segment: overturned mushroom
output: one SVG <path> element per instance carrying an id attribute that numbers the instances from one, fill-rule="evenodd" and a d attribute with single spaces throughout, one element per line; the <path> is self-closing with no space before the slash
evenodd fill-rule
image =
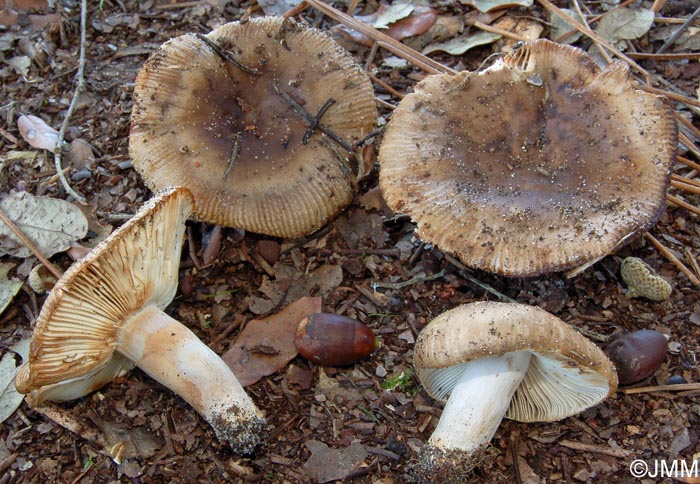
<path id="1" fill-rule="evenodd" d="M 446 404 L 437 427 L 422 450 L 418 463 L 410 469 L 408 479 L 421 483 L 434 482 L 446 483 L 460 482 L 481 459 L 484 450 L 504 417 L 523 422 L 555 421 L 576 414 L 596 404 L 616 391 L 617 379 L 614 367 L 599 348 L 556 317 L 539 308 L 513 303 L 480 302 L 460 306 L 438 316 L 420 333 L 416 342 L 414 363 L 417 376 L 428 394 Z"/>
<path id="2" fill-rule="evenodd" d="M 369 134 L 376 123 L 377 112 L 369 78 L 348 53 L 322 31 L 279 18 L 264 17 L 226 24 L 207 35 L 187 34 L 168 41 L 147 61 L 136 80 L 130 137 L 130 151 L 135 167 L 152 189 L 178 184 L 191 190 L 196 200 L 196 217 L 204 221 L 275 236 L 294 237 L 308 234 L 319 228 L 349 204 L 355 192 L 356 162 L 353 157 L 353 143 Z"/>
<path id="3" fill-rule="evenodd" d="M 509 276 L 526 276 L 569 269 L 600 259 L 654 224 L 663 209 L 671 166 L 676 154 L 678 133 L 672 110 L 661 97 L 635 89 L 626 64 L 613 63 L 601 70 L 583 50 L 539 39 L 525 44 L 482 72 L 429 76 L 404 98 L 394 112 L 380 149 L 380 186 L 391 209 L 411 215 L 417 224 L 417 233 L 423 239 L 457 255 L 467 265 Z"/>
<path id="4" fill-rule="evenodd" d="M 41 310 L 32 338 L 29 360 L 20 370 L 16 379 L 16 388 L 37 403 L 47 400 L 68 400 L 81 397 L 101 387 L 136 366 L 183 398 L 212 425 L 218 438 L 227 441 L 236 452 L 251 452 L 263 436 L 265 423 L 262 415 L 226 364 L 188 329 L 163 311 L 175 295 L 185 222 L 194 208 L 192 196 L 185 188 L 174 188 L 162 192 L 145 204 L 135 216 L 112 234 L 89 254 L 71 267 L 55 285 Z"/>

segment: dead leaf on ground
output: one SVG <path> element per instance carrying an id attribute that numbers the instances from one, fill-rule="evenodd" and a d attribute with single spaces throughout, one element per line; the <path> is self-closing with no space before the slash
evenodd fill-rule
<path id="1" fill-rule="evenodd" d="M 404 4 L 390 6 L 386 4 L 381 4 L 377 11 L 369 15 L 354 17 L 358 20 L 381 30 L 381 32 L 399 41 L 405 38 L 421 35 L 427 31 L 437 22 L 437 12 L 430 7 L 417 5 L 408 7 Z M 375 42 L 363 34 L 339 24 L 334 29 L 338 30 L 344 37 L 354 42 L 369 47 Z"/>
<path id="2" fill-rule="evenodd" d="M 24 233 L 31 240 L 35 243 L 40 251 L 47 257 L 66 250 L 70 247 L 71 242 L 84 238 L 88 229 L 88 222 L 79 208 L 72 204 L 60 199 L 33 196 L 27 192 L 18 192 L 7 197 L 0 202 L 0 206 L 7 215 Z M 4 223 L 0 223 L 0 253 L 22 258 L 29 257 L 32 253 L 15 235 Z"/>
<path id="3" fill-rule="evenodd" d="M 16 266 L 10 263 L 0 263 L 0 314 L 2 314 L 6 308 L 13 299 L 23 284 L 21 280 L 9 279 L 7 275 L 10 270 Z"/>
<path id="4" fill-rule="evenodd" d="M 338 480 L 342 480 L 354 474 L 360 467 L 368 455 L 368 453 L 362 445 L 358 443 L 353 444 L 347 447 L 335 449 L 330 447 L 326 444 L 317 440 L 310 440 L 305 443 L 307 447 L 312 453 L 312 455 L 303 466 L 304 472 L 312 479 L 316 482 L 323 483 Z"/>
<path id="5" fill-rule="evenodd" d="M 466 5 L 470 5 L 482 12 L 488 12 L 492 10 L 515 6 L 531 7 L 533 4 L 533 0 L 460 0 L 460 3 Z"/>
<path id="6" fill-rule="evenodd" d="M 507 15 L 493 23 L 494 26 L 518 35 L 528 40 L 534 40 L 539 39 L 545 27 L 540 22 L 527 18 L 518 17 L 518 18 Z M 501 51 L 508 52 L 514 48 L 517 42 L 515 39 L 509 38 L 504 40 Z"/>
<path id="7" fill-rule="evenodd" d="M 24 399 L 24 395 L 17 392 L 15 388 L 14 382 L 19 366 L 16 356 L 19 354 L 24 362 L 28 356 L 30 339 L 28 338 L 19 342 L 12 346 L 11 351 L 6 352 L 0 361 L 0 422 L 3 422 L 12 415 Z"/>
<path id="8" fill-rule="evenodd" d="M 567 44 L 572 44 L 579 40 L 582 35 L 582 33 L 576 30 L 573 25 L 568 23 L 558 15 L 554 13 L 550 13 L 550 20 L 551 26 L 549 39 L 555 41 L 570 31 L 574 30 L 576 32 L 559 42 Z M 561 11 L 580 22 L 585 20 L 580 16 L 578 12 L 570 9 L 562 8 Z"/>
<path id="9" fill-rule="evenodd" d="M 452 55 L 461 55 L 475 47 L 492 43 L 501 38 L 501 35 L 489 32 L 481 31 L 472 34 L 459 36 L 444 42 L 431 44 L 425 47 L 422 52 L 425 55 L 438 51 L 442 51 Z"/>
<path id="10" fill-rule="evenodd" d="M 655 15 L 651 9 L 621 7 L 610 12 L 601 19 L 595 30 L 600 36 L 614 43 L 624 40 L 628 40 L 640 38 L 647 33 L 653 24 Z"/>
<path id="11" fill-rule="evenodd" d="M 18 118 L 17 123 L 18 129 L 23 139 L 31 146 L 37 149 L 54 150 L 58 141 L 58 134 L 60 133 L 50 126 L 42 119 L 33 115 L 23 115 Z"/>
<path id="12" fill-rule="evenodd" d="M 308 315 L 321 312 L 322 304 L 321 298 L 315 297 L 304 297 L 289 305 L 281 311 L 264 318 L 250 321 L 239 335 L 236 341 L 232 346 L 222 357 L 232 370 L 243 386 L 251 385 L 263 377 L 274 373 L 287 365 L 287 363 L 297 355 L 297 351 L 294 342 L 295 331 L 300 321 Z"/>

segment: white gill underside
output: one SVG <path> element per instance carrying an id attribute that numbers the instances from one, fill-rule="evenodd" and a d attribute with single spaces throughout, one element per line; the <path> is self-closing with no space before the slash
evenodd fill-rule
<path id="1" fill-rule="evenodd" d="M 578 413 L 600 402 L 609 394 L 609 384 L 606 378 L 595 371 L 573 364 L 567 360 L 533 352 L 528 371 L 514 395 L 505 417 L 516 421 L 529 422 L 556 421 Z M 447 400 L 453 388 L 471 362 L 467 362 L 444 369 L 424 369 L 421 373 L 421 380 L 425 388 L 431 388 L 430 394 L 435 398 L 443 401 Z"/>

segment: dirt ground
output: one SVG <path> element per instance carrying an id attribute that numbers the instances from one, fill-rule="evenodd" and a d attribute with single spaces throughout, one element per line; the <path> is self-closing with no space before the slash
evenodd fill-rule
<path id="1" fill-rule="evenodd" d="M 670 352 L 659 370 L 636 386 L 663 385 L 670 381 L 700 382 L 700 289 L 642 236 L 570 280 L 559 273 L 531 278 L 507 278 L 458 266 L 436 248 L 423 244 L 412 235 L 415 226 L 407 216 L 394 216 L 377 202 L 378 168 L 375 151 L 381 137 L 365 151 L 368 170 L 353 205 L 314 236 L 303 240 L 282 240 L 224 228 L 217 255 L 210 264 L 198 267 L 189 252 L 200 258 L 210 242 L 212 225 L 190 222 L 180 272 L 181 288 L 167 312 L 187 325 L 220 355 L 227 351 L 244 325 L 293 301 L 279 297 L 280 292 L 322 297 L 323 310 L 355 318 L 376 331 L 382 345 L 372 356 L 351 367 L 321 368 L 297 356 L 286 367 L 246 389 L 267 417 L 269 438 L 253 455 L 235 456 L 185 402 L 137 369 L 81 400 L 49 406 L 40 412 L 24 403 L 0 428 L 0 483 L 66 483 L 322 482 L 383 483 L 402 482 L 405 469 L 435 428 L 443 406 L 423 392 L 412 371 L 413 349 L 418 332 L 435 316 L 462 303 L 498 298 L 475 283 L 474 279 L 521 303 L 539 306 L 579 329 L 603 348 L 613 337 L 638 329 L 655 329 L 668 337 Z M 263 14 L 256 2 L 220 1 L 173 4 L 157 0 L 89 2 L 85 75 L 86 86 L 66 131 L 66 140 L 84 139 L 92 149 L 92 155 L 76 155 L 63 161 L 73 188 L 88 197 L 95 222 L 117 226 L 152 195 L 130 163 L 128 140 L 134 81 L 147 56 L 166 40 L 187 32 L 205 33 L 226 22 Z M 648 462 L 700 459 L 700 389 L 620 392 L 585 412 L 555 423 L 523 424 L 504 419 L 492 442 L 487 460 L 465 483 L 589 483 L 677 482 L 667 478 L 633 478 L 629 465 L 638 458 Z M 43 151 L 30 159 L 8 162 L 11 152 L 32 150 L 16 129 L 19 114 L 34 114 L 58 130 L 74 93 L 80 37 L 80 2 L 62 0 L 43 10 L 41 2 L 16 2 L 17 17 L 9 14 L 11 2 L 1 1 L 7 25 L 0 27 L 0 119 L 0 159 L 7 161 L 0 175 L 0 198 L 16 190 L 66 199 L 51 158 Z M 392 67 L 383 61 L 391 54 L 359 45 L 333 32 L 380 81 L 374 83 L 382 122 L 391 118 L 391 106 L 425 74 L 418 67 Z M 670 204 L 650 233 L 686 262 L 700 254 L 700 232 L 695 213 Z M 643 259 L 674 286 L 670 299 L 662 302 L 627 298 L 619 270 L 622 259 L 632 255 Z M 25 286 L 0 318 L 0 343 L 4 351 L 29 334 L 44 298 Z M 659 86 L 696 100 L 700 64 L 695 60 L 638 60 Z M 455 69 L 475 69 L 503 44 L 499 41 L 454 56 L 438 51 L 430 56 Z M 627 52 L 655 52 L 681 22 L 656 22 L 645 36 L 627 42 Z M 668 0 L 657 16 L 685 20 L 695 11 L 696 1 Z M 474 7 L 452 0 L 432 3 L 439 16 L 463 19 Z M 549 29 L 546 11 L 537 2 L 531 7 L 509 7 L 507 15 L 531 19 Z M 263 239 L 283 249 L 277 266 L 258 263 Z M 335 22 L 309 8 L 296 18 L 329 31 Z M 680 55 L 699 48 L 698 20 L 687 43 L 667 50 Z M 698 128 L 700 111 L 677 101 L 673 106 Z M 669 192 L 698 207 L 699 196 L 672 187 Z M 115 442 L 127 443 L 120 465 L 109 454 Z M 73 260 L 61 253 L 51 260 L 64 271 Z M 375 12 L 376 2 L 360 2 L 357 14 Z M 7 61 L 20 55 L 30 58 L 29 65 L 13 67 Z M 698 153 L 681 146 L 679 154 L 700 164 Z M 698 172 L 678 162 L 673 172 L 697 176 Z M 600 2 L 580 2 L 588 10 L 601 13 Z M 21 263 L 22 259 L 2 255 L 0 260 Z M 634 3 L 633 8 L 652 7 L 650 1 Z M 588 47 L 591 42 L 583 37 L 574 45 Z M 685 133 L 699 146 L 692 130 Z"/>

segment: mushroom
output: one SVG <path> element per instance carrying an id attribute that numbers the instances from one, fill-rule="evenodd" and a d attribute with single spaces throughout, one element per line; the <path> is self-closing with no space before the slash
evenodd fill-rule
<path id="1" fill-rule="evenodd" d="M 547 422 L 563 419 L 593 406 L 614 393 L 617 387 L 617 377 L 613 365 L 599 348 L 562 321 L 540 308 L 514 303 L 479 302 L 459 306 L 440 315 L 421 331 L 415 345 L 414 365 L 418 379 L 431 397 L 446 403 L 438 424 L 407 477 L 417 482 L 459 483 L 481 460 L 485 449 L 504 417 L 523 422 Z"/>
<path id="2" fill-rule="evenodd" d="M 223 25 L 207 35 L 186 34 L 167 41 L 145 64 L 136 79 L 129 145 L 134 166 L 153 190 L 172 185 L 186 186 L 196 198 L 195 217 L 203 221 L 274 236 L 295 237 L 310 234 L 350 204 L 356 190 L 356 168 L 353 153 L 353 143 L 368 135 L 376 125 L 377 111 L 369 78 L 352 57 L 323 32 L 288 19 L 264 17 Z"/>
<path id="3" fill-rule="evenodd" d="M 19 370 L 15 384 L 19 393 L 29 393 L 31 401 L 37 404 L 47 400 L 69 400 L 81 397 L 101 387 L 136 366 L 184 399 L 212 425 L 218 438 L 228 441 L 234 451 L 249 454 L 261 439 L 265 425 L 262 415 L 227 365 L 190 330 L 164 312 L 176 293 L 181 249 L 186 221 L 195 206 L 191 193 L 183 188 L 172 188 L 161 192 L 144 205 L 134 217 L 114 232 L 85 257 L 71 266 L 52 289 L 38 317 L 32 338 L 28 361 Z"/>
<path id="4" fill-rule="evenodd" d="M 665 206 L 665 195 L 677 147 L 677 128 L 671 107 L 661 97 L 635 89 L 626 64 L 615 62 L 601 70 L 583 50 L 543 40 L 527 42 L 483 71 L 429 76 L 404 98 L 393 113 L 380 148 L 380 186 L 390 208 L 410 215 L 416 223 L 418 237 L 458 256 L 464 264 L 503 275 L 517 277 L 560 271 L 597 261 L 652 226 Z"/>

